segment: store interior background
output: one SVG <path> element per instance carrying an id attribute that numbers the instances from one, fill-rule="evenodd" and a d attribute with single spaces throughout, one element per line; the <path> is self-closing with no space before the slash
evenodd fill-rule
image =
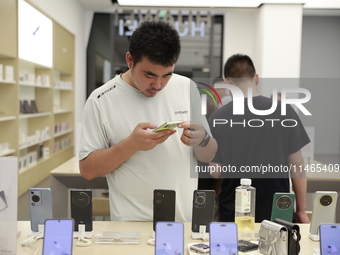
<path id="1" fill-rule="evenodd" d="M 317 121 L 302 117 L 304 125 L 315 125 L 315 159 L 323 163 L 331 164 L 340 163 L 340 115 L 338 111 L 340 107 L 340 86 L 327 86 L 329 80 L 340 81 L 340 2 L 336 0 L 319 1 L 309 0 L 304 6 L 302 2 L 293 4 L 264 4 L 256 8 L 190 8 L 199 11 L 210 11 L 215 14 L 223 16 L 222 45 L 217 45 L 222 49 L 215 54 L 221 54 L 221 68 L 228 57 L 235 53 L 243 53 L 252 57 L 260 77 L 271 78 L 304 78 L 304 87 L 311 91 L 313 100 L 308 104 L 308 109 L 318 117 Z M 77 156 L 81 123 L 82 110 L 87 97 L 87 91 L 88 74 L 95 71 L 95 64 L 88 70 L 87 59 L 88 47 L 95 13 L 110 14 L 116 9 L 135 9 L 131 7 L 121 7 L 108 0 L 49 0 L 28 0 L 31 4 L 48 15 L 75 35 L 75 128 L 75 156 Z M 18 220 L 29 220 L 28 196 L 24 195 L 19 198 L 18 213 Z M 96 38 L 103 43 L 109 42 L 109 36 L 104 27 L 96 32 L 106 41 Z M 104 53 L 98 52 L 99 61 L 111 58 Z M 270 96 L 271 88 L 260 88 L 262 94 Z M 49 187 L 49 178 L 36 186 L 43 187 Z M 189 8 L 170 7 L 174 10 L 188 10 Z M 155 6 L 141 9 L 166 9 Z M 312 198 L 309 193 L 309 202 Z"/>

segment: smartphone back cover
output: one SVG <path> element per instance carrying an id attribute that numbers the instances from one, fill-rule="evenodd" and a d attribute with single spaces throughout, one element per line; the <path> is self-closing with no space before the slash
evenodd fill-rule
<path id="1" fill-rule="evenodd" d="M 295 194 L 293 193 L 275 193 L 273 197 L 272 210 L 271 217 L 271 221 L 273 221 L 277 218 L 290 222 L 292 222 L 293 218 L 295 199 Z"/>
<path id="2" fill-rule="evenodd" d="M 310 233 L 313 234 L 318 234 L 319 225 L 322 224 L 331 224 L 335 222 L 335 216 L 336 208 L 338 193 L 334 191 L 317 191 L 315 194 L 312 215 L 312 217 L 310 225 Z"/>
<path id="3" fill-rule="evenodd" d="M 31 230 L 35 232 L 38 232 L 38 225 L 44 225 L 45 220 L 48 219 L 52 219 L 53 217 L 52 197 L 52 193 L 50 188 L 30 188 L 28 192 L 30 205 L 30 212 Z"/>
<path id="4" fill-rule="evenodd" d="M 160 221 L 175 221 L 175 208 L 176 194 L 174 190 L 168 190 L 156 189 L 155 191 L 154 189 L 153 208 L 153 229 L 155 232 L 155 227 L 157 222 Z"/>
<path id="5" fill-rule="evenodd" d="M 199 232 L 199 229 L 200 225 L 206 226 L 206 232 L 209 232 L 209 227 L 210 223 L 214 221 L 215 198 L 215 191 L 213 190 L 195 190 L 193 194 L 193 199 L 192 220 L 192 231 L 195 232 Z"/>
<path id="6" fill-rule="evenodd" d="M 71 218 L 73 218 L 75 223 L 74 230 L 78 231 L 79 224 L 84 224 L 85 226 L 85 231 L 92 231 L 93 229 L 92 208 L 92 190 L 86 189 L 82 190 L 78 189 L 74 190 L 71 190 Z"/>

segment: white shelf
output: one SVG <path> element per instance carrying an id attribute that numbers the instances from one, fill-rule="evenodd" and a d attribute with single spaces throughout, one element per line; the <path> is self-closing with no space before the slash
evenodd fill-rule
<path id="1" fill-rule="evenodd" d="M 22 174 L 27 171 L 31 169 L 37 165 L 49 159 L 50 157 L 46 158 L 42 158 L 40 159 L 36 162 L 32 163 L 27 166 L 23 168 L 20 168 L 19 170 L 19 174 Z"/>
<path id="2" fill-rule="evenodd" d="M 5 151 L 1 151 L 0 154 L 0 156 L 6 156 L 11 154 L 15 152 L 15 150 L 13 149 L 9 149 Z"/>
<path id="3" fill-rule="evenodd" d="M 0 122 L 12 120 L 15 120 L 17 118 L 14 116 L 7 116 L 5 117 L 0 117 Z"/>
<path id="4" fill-rule="evenodd" d="M 71 110 L 65 109 L 63 110 L 59 110 L 54 112 L 54 114 L 61 114 L 66 113 L 70 113 L 73 111 Z"/>
<path id="5" fill-rule="evenodd" d="M 23 86 L 33 87 L 44 88 L 51 88 L 51 86 L 41 85 L 39 85 L 31 83 L 21 83 L 18 85 Z"/>
<path id="6" fill-rule="evenodd" d="M 60 137 L 61 136 L 72 132 L 74 130 L 71 129 L 69 130 L 68 130 L 61 132 L 55 133 L 54 135 L 55 139 L 56 137 Z"/>
<path id="7" fill-rule="evenodd" d="M 51 115 L 51 112 L 42 112 L 42 113 L 26 114 L 20 114 L 19 118 L 22 119 L 24 119 L 38 117 Z"/>
<path id="8" fill-rule="evenodd" d="M 0 84 L 15 84 L 16 82 L 17 81 L 12 81 L 0 80 Z"/>
<path id="9" fill-rule="evenodd" d="M 48 138 L 37 141 L 33 143 L 21 145 L 19 149 L 20 150 L 21 150 L 34 146 L 47 141 L 51 139 L 51 137 L 48 137 Z"/>
<path id="10" fill-rule="evenodd" d="M 72 88 L 66 88 L 54 87 L 55 90 L 60 90 L 67 91 L 71 91 L 74 89 Z"/>

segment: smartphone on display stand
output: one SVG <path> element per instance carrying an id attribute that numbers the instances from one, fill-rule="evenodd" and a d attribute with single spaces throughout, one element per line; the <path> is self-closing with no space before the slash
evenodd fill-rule
<path id="1" fill-rule="evenodd" d="M 293 218 L 294 208 L 295 198 L 295 194 L 293 193 L 275 193 L 273 197 L 272 210 L 271 217 L 271 221 L 273 221 L 277 218 L 290 222 L 292 222 Z"/>
<path id="2" fill-rule="evenodd" d="M 190 251 L 192 251 L 199 254 L 208 254 L 210 253 L 209 242 L 204 242 L 202 243 L 198 243 L 190 245 Z"/>
<path id="3" fill-rule="evenodd" d="M 73 233 L 74 227 L 74 223 L 73 219 L 46 219 L 44 229 L 43 250 L 42 255 L 60 254 L 61 255 L 72 255 Z"/>
<path id="4" fill-rule="evenodd" d="M 75 231 L 79 231 L 78 228 L 79 228 L 79 224 L 84 224 L 85 226 L 85 231 L 92 231 L 93 229 L 92 207 L 92 190 L 86 189 L 82 190 L 78 189 L 73 189 L 75 190 L 71 190 L 71 218 L 74 219 L 75 223 L 75 228 L 74 226 Z"/>
<path id="5" fill-rule="evenodd" d="M 43 225 L 46 219 L 50 219 L 53 218 L 52 195 L 51 189 L 49 188 L 31 188 L 28 190 L 29 202 L 30 212 L 30 216 L 31 230 L 34 232 L 38 232 L 38 225 Z"/>
<path id="6" fill-rule="evenodd" d="M 238 240 L 237 227 L 236 223 L 232 223 L 230 222 L 226 223 L 220 222 L 214 222 L 210 223 L 209 243 L 210 249 L 210 255 L 237 255 L 238 253 Z"/>
<path id="7" fill-rule="evenodd" d="M 209 232 L 209 224 L 214 221 L 215 196 L 215 191 L 213 190 L 195 190 L 193 194 L 192 225 L 192 232 L 199 232 L 200 228 L 200 226 L 206 226 L 206 232 Z"/>
<path id="8" fill-rule="evenodd" d="M 174 190 L 173 190 L 154 189 L 153 200 L 153 230 L 156 231 L 155 228 L 157 222 L 162 221 L 168 221 L 170 222 L 175 221 L 175 206 L 176 194 Z"/>
<path id="9" fill-rule="evenodd" d="M 309 236 L 312 240 L 317 241 L 319 240 L 319 234 L 318 232 L 320 224 L 331 224 L 335 223 L 335 218 L 336 208 L 338 193 L 335 191 L 316 191 L 314 195 L 314 201 L 312 213 L 312 217 L 310 225 L 310 232 Z"/>
<path id="10" fill-rule="evenodd" d="M 155 248 L 155 255 L 162 255 L 169 254 L 180 255 L 184 255 L 184 227 L 183 223 L 179 222 L 157 222 L 156 225 Z"/>
<path id="11" fill-rule="evenodd" d="M 322 224 L 319 226 L 320 244 L 320 254 L 323 255 L 329 254 L 336 255 L 340 255 L 340 224 Z"/>
<path id="12" fill-rule="evenodd" d="M 157 132 L 165 130 L 171 130 L 175 128 L 180 124 L 184 122 L 182 121 L 173 121 L 171 122 L 166 122 L 161 125 L 154 130 L 153 131 L 153 132 Z"/>

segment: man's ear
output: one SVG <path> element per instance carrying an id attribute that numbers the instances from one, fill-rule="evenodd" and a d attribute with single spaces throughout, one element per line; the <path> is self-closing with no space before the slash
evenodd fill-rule
<path id="1" fill-rule="evenodd" d="M 127 52 L 126 55 L 126 61 L 129 69 L 131 69 L 133 65 L 133 60 L 132 56 L 130 52 Z"/>
<path id="2" fill-rule="evenodd" d="M 259 77 L 257 73 L 255 76 L 255 84 L 258 85 L 259 81 Z"/>

